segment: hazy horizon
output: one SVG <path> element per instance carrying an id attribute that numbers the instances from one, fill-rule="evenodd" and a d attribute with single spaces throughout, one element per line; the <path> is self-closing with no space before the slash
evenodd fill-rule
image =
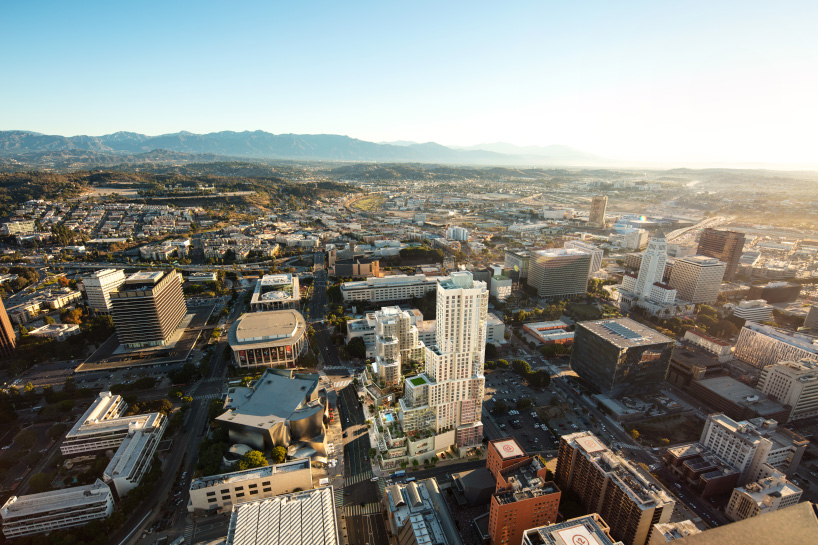
<path id="1" fill-rule="evenodd" d="M 0 92 L 4 107 L 2 129 L 65 135 L 101 135 L 124 131 L 155 135 L 187 131 L 195 133 L 258 130 L 279 134 L 340 134 L 372 142 L 396 141 L 433 142 L 458 148 L 503 141 L 519 146 L 563 145 L 613 160 L 637 164 L 749 164 L 802 168 L 815 165 L 812 129 L 818 122 L 818 40 L 810 26 L 818 14 L 816 3 L 694 2 L 683 4 L 589 2 L 581 6 L 526 2 L 514 5 L 425 3 L 402 6 L 377 3 L 287 5 L 251 1 L 235 8 L 208 2 L 120 4 L 100 3 L 32 5 L 23 3 L 0 5 L 0 45 L 6 53 L 6 73 L 13 76 Z"/>

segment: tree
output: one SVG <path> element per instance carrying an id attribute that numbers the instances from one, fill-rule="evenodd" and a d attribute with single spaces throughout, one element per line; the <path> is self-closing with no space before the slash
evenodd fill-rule
<path id="1" fill-rule="evenodd" d="M 670 444 L 670 440 L 667 438 L 662 438 L 661 437 L 660 442 L 663 446 L 667 446 Z"/>
<path id="2" fill-rule="evenodd" d="M 517 410 L 527 410 L 531 408 L 533 404 L 532 400 L 528 398 L 522 398 L 517 401 L 516 406 Z"/>
<path id="3" fill-rule="evenodd" d="M 251 450 L 242 456 L 237 463 L 237 470 L 241 471 L 254 468 L 268 466 L 267 461 L 263 453 L 257 450 Z"/>
<path id="4" fill-rule="evenodd" d="M 631 437 L 635 440 L 638 440 L 640 437 L 640 435 L 637 429 L 635 428 L 630 431 L 630 433 Z"/>
<path id="5" fill-rule="evenodd" d="M 417 459 L 413 459 L 412 462 L 413 467 L 418 467 L 419 465 L 419 463 Z"/>
<path id="6" fill-rule="evenodd" d="M 491 343 L 487 343 L 485 347 L 485 358 L 490 359 L 495 359 L 498 355 L 498 350 L 495 345 Z"/>
<path id="7" fill-rule="evenodd" d="M 505 402 L 501 400 L 497 400 L 495 403 L 493 409 L 492 407 L 492 412 L 495 414 L 501 414 L 506 412 L 508 408 L 506 403 Z"/>
<path id="8" fill-rule="evenodd" d="M 272 449 L 271 453 L 271 457 L 274 464 L 283 463 L 286 459 L 287 451 L 285 447 L 281 446 L 277 446 Z"/>
<path id="9" fill-rule="evenodd" d="M 45 473 L 35 473 L 29 480 L 29 486 L 34 493 L 40 493 L 45 492 L 51 489 L 52 475 Z"/>
<path id="10" fill-rule="evenodd" d="M 347 345 L 347 350 L 350 356 L 355 358 L 362 359 L 366 358 L 366 347 L 363 338 L 357 337 L 350 341 Z"/>
<path id="11" fill-rule="evenodd" d="M 50 316 L 45 316 L 44 321 L 47 325 L 55 324 L 56 322 L 54 318 Z"/>
<path id="12" fill-rule="evenodd" d="M 33 447 L 36 442 L 37 437 L 35 432 L 31 429 L 26 429 L 18 434 L 14 441 L 17 445 L 24 449 L 29 449 Z"/>
<path id="13" fill-rule="evenodd" d="M 63 423 L 57 423 L 50 427 L 47 433 L 52 440 L 56 440 L 63 436 L 63 435 L 67 429 L 67 425 Z"/>

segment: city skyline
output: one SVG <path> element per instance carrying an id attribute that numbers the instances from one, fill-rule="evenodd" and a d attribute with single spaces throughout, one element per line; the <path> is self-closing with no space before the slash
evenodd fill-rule
<path id="1" fill-rule="evenodd" d="M 66 135 L 102 135 L 124 130 L 154 135 L 180 131 L 263 130 L 278 134 L 341 134 L 373 142 L 410 141 L 469 146 L 501 141 L 521 145 L 566 145 L 613 160 L 632 162 L 815 165 L 808 132 L 818 119 L 810 100 L 818 90 L 818 43 L 809 27 L 818 7 L 801 1 L 772 6 L 754 2 L 667 6 L 636 2 L 613 5 L 558 6 L 531 2 L 509 6 L 420 5 L 411 10 L 375 4 L 288 6 L 249 3 L 230 11 L 217 4 L 189 4 L 124 6 L 88 2 L 79 7 L 54 3 L 45 10 L 21 4 L 0 7 L 0 45 L 8 52 L 7 69 L 19 82 L 0 91 L 5 108 L 3 129 Z"/>

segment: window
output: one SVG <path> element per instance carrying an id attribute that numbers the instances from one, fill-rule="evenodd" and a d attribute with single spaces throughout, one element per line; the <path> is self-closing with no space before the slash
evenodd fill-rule
<path id="1" fill-rule="evenodd" d="M 217 502 L 217 498 L 213 497 L 212 498 L 208 498 L 208 502 L 210 503 L 214 503 Z"/>
<path id="2" fill-rule="evenodd" d="M 263 491 L 265 493 L 269 493 L 271 492 L 271 488 L 267 487 L 269 488 L 264 488 Z"/>
<path id="3" fill-rule="evenodd" d="M 215 496 L 216 492 L 214 491 L 210 492 L 209 491 L 206 495 L 209 497 L 210 496 Z"/>
<path id="4" fill-rule="evenodd" d="M 242 492 L 240 492 L 236 494 L 236 498 L 243 497 L 246 495 Z"/>

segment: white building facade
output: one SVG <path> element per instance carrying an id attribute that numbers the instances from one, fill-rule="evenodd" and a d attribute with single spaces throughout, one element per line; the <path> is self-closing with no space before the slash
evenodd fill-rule
<path id="1" fill-rule="evenodd" d="M 87 299 L 89 308 L 99 314 L 109 314 L 111 309 L 110 298 L 110 293 L 117 290 L 125 280 L 125 276 L 123 270 L 113 269 L 104 269 L 83 277 L 82 282 Z"/>

